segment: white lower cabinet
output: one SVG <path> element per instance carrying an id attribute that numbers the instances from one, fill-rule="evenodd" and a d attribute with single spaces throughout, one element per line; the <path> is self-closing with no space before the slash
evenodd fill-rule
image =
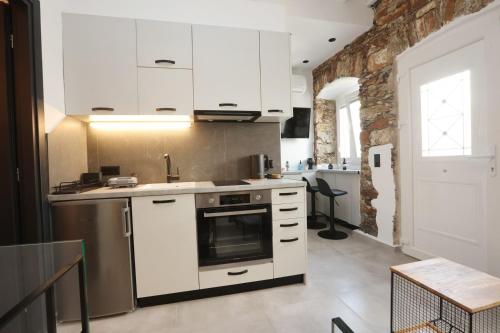
<path id="1" fill-rule="evenodd" d="M 228 265 L 223 267 L 219 266 L 213 269 L 209 267 L 201 269 L 199 273 L 200 288 L 202 289 L 232 285 L 258 281 L 273 279 L 273 263 L 253 263 L 245 265 L 245 263 L 241 263 L 232 265 Z"/>
<path id="2" fill-rule="evenodd" d="M 137 294 L 139 298 L 187 291 L 199 289 L 196 231 L 195 201 L 194 194 L 139 197 L 132 198 L 133 227 L 135 260 Z"/>
<path id="3" fill-rule="evenodd" d="M 274 278 L 305 274 L 307 266 L 306 261 L 307 247 L 306 234 L 305 193 L 305 188 L 280 189 L 272 190 L 273 216 L 273 250 Z"/>

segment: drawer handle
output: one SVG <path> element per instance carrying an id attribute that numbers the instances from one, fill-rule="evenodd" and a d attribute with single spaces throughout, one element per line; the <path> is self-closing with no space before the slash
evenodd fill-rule
<path id="1" fill-rule="evenodd" d="M 292 223 L 290 224 L 280 224 L 280 227 L 284 227 L 285 228 L 290 227 L 294 227 L 299 225 L 299 223 Z"/>
<path id="2" fill-rule="evenodd" d="M 171 199 L 167 200 L 153 200 L 153 204 L 161 204 L 170 203 L 174 203 L 177 201 L 174 199 Z"/>
<path id="3" fill-rule="evenodd" d="M 280 109 L 271 109 L 267 111 L 270 113 L 283 113 L 284 111 Z"/>
<path id="4" fill-rule="evenodd" d="M 293 207 L 295 208 L 284 208 L 280 209 L 280 212 L 285 212 L 294 211 L 298 210 L 298 207 Z"/>
<path id="5" fill-rule="evenodd" d="M 173 64 L 177 63 L 173 60 L 165 59 L 157 59 L 159 60 L 155 60 L 155 64 L 160 64 L 165 63 L 169 64 Z"/>
<path id="6" fill-rule="evenodd" d="M 168 107 L 159 107 L 161 108 L 156 108 L 157 113 L 158 112 L 165 111 L 171 111 L 175 112 L 176 110 L 176 108 Z"/>
<path id="7" fill-rule="evenodd" d="M 285 243 L 294 242 L 299 240 L 299 239 L 297 236 L 296 238 L 290 239 L 281 239 L 280 242 Z"/>
<path id="8" fill-rule="evenodd" d="M 242 275 L 248 273 L 248 271 L 246 268 L 245 270 L 238 272 L 228 272 L 227 275 L 232 276 Z"/>
<path id="9" fill-rule="evenodd" d="M 94 107 L 91 109 L 93 112 L 98 111 L 107 111 L 111 112 L 114 111 L 114 108 L 108 107 Z"/>
<path id="10" fill-rule="evenodd" d="M 279 196 L 289 196 L 298 195 L 298 192 L 287 192 L 283 193 L 279 193 Z"/>
<path id="11" fill-rule="evenodd" d="M 221 103 L 220 102 L 219 107 L 236 107 L 239 105 L 235 103 Z"/>

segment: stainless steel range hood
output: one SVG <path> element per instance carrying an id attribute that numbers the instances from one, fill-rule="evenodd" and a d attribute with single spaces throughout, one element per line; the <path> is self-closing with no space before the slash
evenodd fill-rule
<path id="1" fill-rule="evenodd" d="M 210 110 L 194 110 L 194 118 L 195 122 L 253 122 L 261 116 L 261 111 L 232 111 Z"/>

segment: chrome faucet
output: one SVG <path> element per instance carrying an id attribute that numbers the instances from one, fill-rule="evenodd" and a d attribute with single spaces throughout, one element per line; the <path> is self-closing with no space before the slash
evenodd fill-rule
<path id="1" fill-rule="evenodd" d="M 166 177 L 167 183 L 171 183 L 173 181 L 178 181 L 180 178 L 179 173 L 179 169 L 177 166 L 177 174 L 175 175 L 172 174 L 172 166 L 171 159 L 169 155 L 170 154 L 164 154 L 164 158 L 166 161 L 166 171 L 167 175 Z"/>

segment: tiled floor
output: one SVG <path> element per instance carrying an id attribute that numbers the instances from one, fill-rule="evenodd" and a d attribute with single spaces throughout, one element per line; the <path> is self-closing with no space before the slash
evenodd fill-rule
<path id="1" fill-rule="evenodd" d="M 139 309 L 129 314 L 91 321 L 92 332 L 137 332 L 167 332 L 171 333 L 204 332 L 231 332 L 246 333 L 287 332 L 331 332 L 331 318 L 340 316 L 357 333 L 382 333 L 389 332 L 390 304 L 390 281 L 389 266 L 413 261 L 408 257 L 391 248 L 354 232 L 347 240 L 335 241 L 325 240 L 318 237 L 315 231 L 308 230 L 308 238 L 309 267 L 307 285 L 294 285 L 239 294 Z M 76 325 L 64 325 L 60 332 L 78 332 Z"/>

